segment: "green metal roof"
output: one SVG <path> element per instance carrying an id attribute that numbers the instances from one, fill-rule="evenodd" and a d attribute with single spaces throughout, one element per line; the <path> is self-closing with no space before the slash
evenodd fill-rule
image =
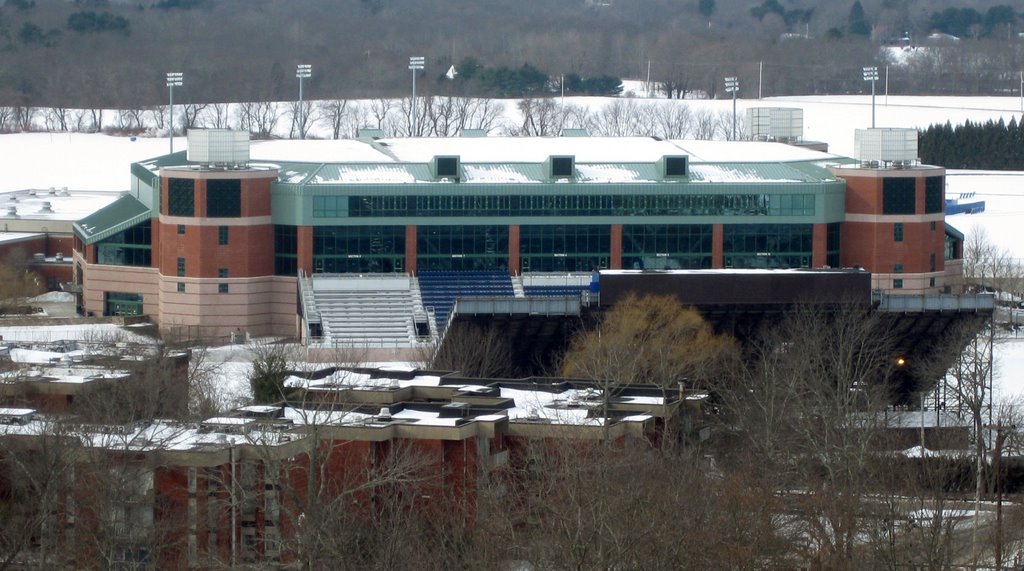
<path id="1" fill-rule="evenodd" d="M 952 226 L 947 222 L 944 223 L 945 229 L 945 233 L 952 236 L 960 241 L 965 241 L 965 235 L 961 232 Z"/>
<path id="2" fill-rule="evenodd" d="M 73 224 L 73 228 L 86 244 L 93 244 L 142 222 L 150 218 L 150 209 L 133 196 L 125 195 L 102 209 Z"/>

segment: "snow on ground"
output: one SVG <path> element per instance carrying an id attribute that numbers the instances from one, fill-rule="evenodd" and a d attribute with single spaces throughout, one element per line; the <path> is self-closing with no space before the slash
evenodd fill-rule
<path id="1" fill-rule="evenodd" d="M 28 301 L 37 303 L 42 302 L 74 302 L 75 298 L 74 294 L 67 292 L 48 292 L 29 299 Z"/>

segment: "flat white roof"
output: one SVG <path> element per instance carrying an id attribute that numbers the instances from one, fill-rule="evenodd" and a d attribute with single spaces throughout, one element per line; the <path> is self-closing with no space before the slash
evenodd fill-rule
<path id="1" fill-rule="evenodd" d="M 0 243 L 11 242 L 15 242 L 45 235 L 46 234 L 40 233 L 12 232 L 0 232 Z"/>
<path id="2" fill-rule="evenodd" d="M 12 192 L 0 193 L 0 220 L 30 220 L 77 221 L 107 206 L 124 194 L 123 192 L 103 191 L 91 191 L 52 189 L 28 189 Z M 8 214 L 10 206 L 16 208 L 16 215 Z M 49 210 L 44 209 L 45 203 L 49 203 Z"/>

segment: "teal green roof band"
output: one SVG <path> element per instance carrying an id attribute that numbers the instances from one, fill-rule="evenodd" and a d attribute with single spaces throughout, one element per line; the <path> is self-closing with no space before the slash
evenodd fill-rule
<path id="1" fill-rule="evenodd" d="M 150 218 L 150 209 L 137 199 L 126 194 L 104 208 L 73 224 L 74 230 L 83 240 L 85 244 L 93 244 L 138 224 Z"/>

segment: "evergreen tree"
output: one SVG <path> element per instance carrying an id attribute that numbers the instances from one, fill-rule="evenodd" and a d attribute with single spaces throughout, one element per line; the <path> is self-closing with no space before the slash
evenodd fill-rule
<path id="1" fill-rule="evenodd" d="M 856 0 L 851 7 L 848 17 L 848 34 L 866 37 L 871 36 L 872 27 L 866 17 L 862 6 L 860 0 Z"/>

